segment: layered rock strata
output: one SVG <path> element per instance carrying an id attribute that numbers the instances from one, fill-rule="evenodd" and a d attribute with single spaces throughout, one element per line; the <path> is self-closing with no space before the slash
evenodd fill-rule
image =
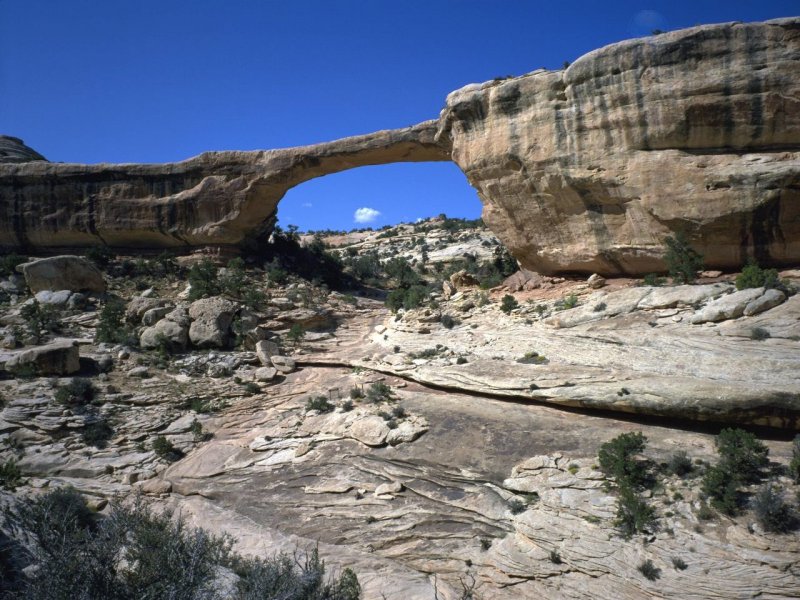
<path id="1" fill-rule="evenodd" d="M 290 188 L 312 178 L 359 166 L 398 162 L 453 160 L 464 172 L 484 203 L 483 219 L 526 269 L 547 273 L 640 274 L 663 269 L 663 239 L 683 230 L 711 268 L 737 268 L 750 256 L 765 264 L 791 264 L 800 260 L 800 18 L 791 18 L 751 24 L 732 23 L 704 26 L 614 44 L 589 53 L 562 71 L 539 70 L 516 78 L 469 85 L 449 95 L 440 118 L 411 127 L 298 148 L 251 152 L 209 152 L 183 162 L 158 165 L 83 165 L 34 162 L 0 164 L 0 246 L 44 251 L 104 243 L 117 248 L 149 249 L 242 246 L 264 238 L 271 230 L 278 202 Z"/>

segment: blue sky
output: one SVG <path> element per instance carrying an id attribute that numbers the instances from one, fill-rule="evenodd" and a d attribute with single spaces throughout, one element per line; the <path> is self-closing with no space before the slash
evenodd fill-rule
<path id="1" fill-rule="evenodd" d="M 506 75 L 517 75 L 542 67 L 555 69 L 592 49 L 630 37 L 703 23 L 762 20 L 799 14 L 797 1 L 747 0 L 672 2 L 488 0 L 166 0 L 0 0 L 0 132 L 20 137 L 51 160 L 69 162 L 157 162 L 181 160 L 206 150 L 274 148 L 308 144 L 383 129 L 401 127 L 438 116 L 448 92 L 464 85 Z M 473 218 L 479 216 L 481 203 L 461 172 L 452 163 L 415 163 L 362 168 L 314 180 L 290 190 L 278 210 L 281 224 L 297 223 L 302 229 L 352 229 L 357 208 L 369 208 L 379 213 L 369 225 L 375 226 L 439 214 Z"/>

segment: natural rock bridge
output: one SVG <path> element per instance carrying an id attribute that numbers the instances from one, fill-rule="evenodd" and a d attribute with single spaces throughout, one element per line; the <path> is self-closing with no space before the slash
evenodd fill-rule
<path id="1" fill-rule="evenodd" d="M 119 249 L 180 249 L 257 244 L 271 231 L 279 201 L 289 189 L 312 178 L 360 166 L 402 162 L 454 160 L 483 200 L 483 219 L 525 268 L 545 272 L 597 272 L 607 274 L 639 274 L 660 270 L 663 238 L 679 229 L 685 231 L 710 267 L 737 268 L 751 255 L 764 264 L 794 264 L 800 261 L 800 17 L 758 23 L 703 26 L 619 43 L 589 53 L 562 71 L 539 70 L 519 77 L 471 85 L 450 94 L 440 118 L 404 129 L 385 131 L 304 147 L 256 152 L 209 152 L 183 162 L 162 164 L 85 165 L 48 163 L 7 137 L 0 143 L 0 202 L 0 246 L 51 252 L 103 243 Z"/>

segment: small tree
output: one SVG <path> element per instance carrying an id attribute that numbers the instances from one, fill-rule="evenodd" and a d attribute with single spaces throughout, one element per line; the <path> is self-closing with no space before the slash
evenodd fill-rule
<path id="1" fill-rule="evenodd" d="M 703 266 L 703 256 L 694 250 L 689 244 L 686 235 L 682 232 L 678 232 L 674 237 L 670 236 L 665 240 L 666 248 L 664 259 L 667 264 L 669 273 L 675 282 L 680 283 L 691 283 L 696 279 L 697 273 Z"/>
<path id="2" fill-rule="evenodd" d="M 508 314 L 514 309 L 518 308 L 519 304 L 517 300 L 510 294 L 507 294 L 502 297 L 500 309 L 505 313 Z"/>
<path id="3" fill-rule="evenodd" d="M 792 509 L 784 500 L 782 494 L 782 489 L 769 482 L 759 490 L 753 499 L 751 504 L 758 521 L 766 531 L 780 533 L 789 532 L 797 526 L 797 518 Z"/>
<path id="4" fill-rule="evenodd" d="M 289 331 L 286 335 L 287 339 L 291 341 L 295 345 L 299 344 L 305 336 L 305 331 L 299 323 L 294 323 L 291 327 Z"/>
<path id="5" fill-rule="evenodd" d="M 24 319 L 27 332 L 29 335 L 37 344 L 41 342 L 46 332 L 57 331 L 60 326 L 56 312 L 50 305 L 43 305 L 34 299 L 31 303 L 25 304 L 20 311 L 20 316 Z"/>
<path id="6" fill-rule="evenodd" d="M 603 444 L 600 449 L 598 457 L 601 470 L 607 475 L 613 476 L 619 486 L 628 486 L 635 488 L 644 486 L 647 481 L 647 464 L 635 459 L 635 455 L 641 453 L 645 447 L 647 439 L 641 432 L 631 432 L 622 434 Z"/>
<path id="7" fill-rule="evenodd" d="M 123 325 L 123 320 L 125 309 L 124 303 L 120 300 L 115 298 L 110 298 L 103 306 L 100 312 L 98 323 L 95 333 L 95 339 L 97 342 L 118 343 L 124 343 L 129 338 L 129 333 Z"/>
<path id="8" fill-rule="evenodd" d="M 188 274 L 188 278 L 191 288 L 189 295 L 189 300 L 196 300 L 202 298 L 216 295 L 220 293 L 219 282 L 217 278 L 218 272 L 217 268 L 209 259 L 205 258 L 200 262 L 193 265 Z"/>
<path id="9" fill-rule="evenodd" d="M 779 286 L 780 282 L 777 269 L 761 269 L 755 261 L 750 260 L 747 265 L 743 268 L 741 274 L 736 277 L 735 283 L 738 290 L 761 287 L 772 288 Z"/>

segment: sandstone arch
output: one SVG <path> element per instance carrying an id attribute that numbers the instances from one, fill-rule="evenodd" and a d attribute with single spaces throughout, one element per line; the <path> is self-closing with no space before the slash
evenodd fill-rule
<path id="1" fill-rule="evenodd" d="M 209 152 L 183 162 L 160 165 L 76 165 L 36 162 L 0 163 L 0 246 L 53 252 L 102 242 L 118 248 L 192 248 L 206 246 L 242 246 L 263 237 L 272 228 L 276 205 L 288 189 L 315 177 L 359 166 L 401 162 L 454 160 L 477 190 L 484 205 L 483 218 L 524 267 L 546 273 L 569 272 L 637 275 L 662 269 L 663 238 L 677 230 L 684 230 L 712 268 L 735 269 L 752 255 L 763 264 L 790 265 L 800 262 L 800 17 L 757 23 L 708 25 L 611 45 L 584 55 L 563 71 L 539 70 L 519 77 L 471 85 L 449 94 L 441 118 L 404 129 L 379 132 L 306 147 L 254 152 Z M 13 152 L 14 156 L 35 160 L 30 152 Z"/>

